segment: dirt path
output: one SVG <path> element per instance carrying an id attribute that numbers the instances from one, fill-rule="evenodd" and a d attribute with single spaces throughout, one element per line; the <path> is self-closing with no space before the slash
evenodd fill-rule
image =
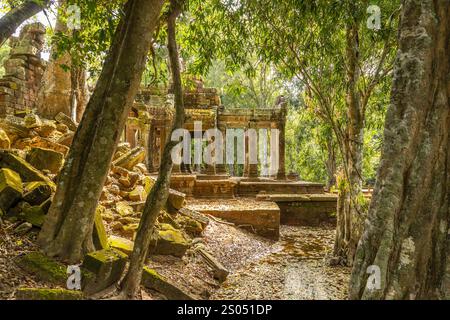
<path id="1" fill-rule="evenodd" d="M 347 294 L 347 286 L 350 269 L 342 267 L 328 267 L 324 259 L 331 251 L 334 238 L 334 230 L 333 226 L 316 228 L 308 227 L 301 227 L 281 226 L 281 238 L 279 242 L 273 244 L 270 251 L 254 260 L 247 263 L 241 268 L 233 272 L 222 286 L 212 295 L 211 299 L 291 299 L 295 300 L 314 299 L 345 299 Z"/>

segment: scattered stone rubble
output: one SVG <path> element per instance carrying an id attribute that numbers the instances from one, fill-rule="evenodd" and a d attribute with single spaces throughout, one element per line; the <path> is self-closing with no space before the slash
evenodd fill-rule
<path id="1" fill-rule="evenodd" d="M 0 120 L 0 218 L 15 225 L 15 233 L 23 235 L 33 230 L 38 231 L 41 226 L 50 207 L 59 173 L 64 163 L 64 159 L 68 152 L 77 124 L 61 113 L 53 120 L 43 119 L 31 111 L 17 111 Z M 124 270 L 128 256 L 132 252 L 134 239 L 144 207 L 146 198 L 155 182 L 155 177 L 149 174 L 145 163 L 145 150 L 141 147 L 131 148 L 128 143 L 120 143 L 117 148 L 109 174 L 101 195 L 95 218 L 94 239 L 96 247 L 102 249 L 86 256 L 82 268 L 87 272 L 96 276 L 94 280 L 84 286 L 84 294 L 92 294 L 108 287 L 120 280 Z M 192 245 L 192 239 L 200 237 L 208 222 L 208 218 L 185 207 L 185 194 L 171 189 L 168 201 L 157 222 L 155 234 L 150 247 L 150 255 L 170 255 L 181 258 Z M 62 278 L 68 279 L 64 267 L 40 254 L 33 252 L 18 262 L 22 269 L 41 276 L 43 281 L 62 286 Z M 174 285 L 163 281 L 164 277 L 158 277 L 156 282 L 145 275 L 143 285 L 162 292 L 167 298 L 176 297 L 192 298 L 187 293 L 183 293 Z M 37 291 L 25 288 L 16 294 L 18 298 L 36 297 Z M 45 288 L 41 298 L 54 298 L 59 293 L 65 297 L 66 291 L 47 292 Z M 145 272 L 157 276 L 157 271 L 147 268 Z"/>

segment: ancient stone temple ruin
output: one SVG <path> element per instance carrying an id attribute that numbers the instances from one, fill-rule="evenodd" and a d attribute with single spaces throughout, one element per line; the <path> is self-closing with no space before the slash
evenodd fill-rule
<path id="1" fill-rule="evenodd" d="M 240 207 L 234 201 L 228 206 L 223 202 L 215 208 L 210 203 L 207 208 L 196 207 L 197 210 L 231 221 L 240 225 L 248 225 L 256 232 L 269 237 L 278 238 L 280 221 L 293 224 L 300 223 L 316 224 L 327 218 L 330 213 L 336 210 L 336 195 L 326 194 L 323 184 L 301 181 L 294 175 L 287 176 L 285 170 L 285 127 L 287 114 L 286 105 L 282 99 L 278 99 L 279 103 L 269 109 L 228 108 L 222 105 L 217 89 L 204 87 L 201 81 L 197 81 L 195 88 L 184 91 L 185 111 L 186 118 L 184 127 L 194 139 L 197 123 L 201 123 L 201 136 L 208 130 L 218 128 L 224 137 L 224 144 L 229 143 L 226 137 L 228 129 L 255 129 L 260 139 L 264 138 L 268 145 L 267 150 L 273 144 L 276 155 L 266 151 L 270 160 L 268 165 L 262 162 L 252 163 L 248 160 L 251 147 L 247 135 L 243 144 L 245 162 L 241 167 L 236 163 L 227 163 L 214 165 L 202 164 L 182 164 L 173 168 L 171 187 L 185 194 L 192 199 L 244 199 L 252 207 L 251 201 L 256 201 L 252 209 Z M 145 88 L 140 91 L 132 108 L 122 139 L 143 154 L 147 154 L 146 162 L 150 172 L 157 174 L 164 146 L 169 136 L 175 111 L 170 93 L 167 89 L 155 88 Z M 277 162 L 277 170 L 271 173 L 271 162 Z M 271 136 L 271 129 L 277 129 L 278 135 Z"/>
<path id="2" fill-rule="evenodd" d="M 225 148 L 241 139 L 236 145 L 236 158 L 223 159 L 222 163 L 193 162 L 174 166 L 171 179 L 171 189 L 186 196 L 191 209 L 227 220 L 265 236 L 278 239 L 280 223 L 297 224 L 316 224 L 328 219 L 330 214 L 336 211 L 336 196 L 325 192 L 323 184 L 301 181 L 296 176 L 285 173 L 285 128 L 287 116 L 286 105 L 281 97 L 273 107 L 264 109 L 232 108 L 222 105 L 217 89 L 204 87 L 202 81 L 194 79 L 194 86 L 185 89 L 184 95 L 185 109 L 185 131 L 193 141 L 198 133 L 201 137 L 212 128 L 221 131 Z M 40 23 L 34 23 L 24 27 L 19 36 L 10 40 L 11 52 L 4 64 L 6 73 L 0 81 L 0 118 L 5 118 L 17 137 L 27 138 L 25 131 L 38 125 L 33 113 L 46 64 L 41 58 L 45 29 Z M 125 166 L 123 156 L 113 159 L 112 167 L 123 167 L 128 170 L 145 161 L 148 172 L 156 178 L 160 164 L 163 149 L 170 136 L 174 115 L 173 96 L 168 88 L 141 88 L 131 109 L 120 141 L 128 143 L 131 150 L 127 154 Z M 67 114 L 59 113 L 55 118 L 56 122 L 64 125 L 64 134 L 53 142 L 41 136 L 30 139 L 19 139 L 13 144 L 15 148 L 51 146 L 66 155 L 77 124 Z M 229 135 L 232 130 L 253 131 L 258 139 L 256 144 L 247 133 L 243 139 Z M 53 130 L 54 125 L 45 121 L 41 127 Z M 253 152 L 257 152 L 257 161 L 250 161 Z M 25 121 L 26 130 L 18 130 Z M 242 155 L 242 161 L 238 161 L 239 149 Z M 200 123 L 201 129 L 195 126 Z"/>
<path id="3" fill-rule="evenodd" d="M 22 111 L 34 108 L 42 76 L 45 69 L 45 61 L 41 59 L 41 54 L 44 44 L 45 27 L 39 23 L 32 23 L 23 27 L 18 38 L 11 38 L 10 43 L 11 51 L 8 58 L 4 63 L 5 71 L 5 76 L 0 79 L 0 116 L 7 114 L 13 114 L 17 111 Z"/>

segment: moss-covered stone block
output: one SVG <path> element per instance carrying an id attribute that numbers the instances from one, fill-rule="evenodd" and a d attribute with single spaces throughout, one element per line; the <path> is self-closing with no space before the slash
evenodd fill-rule
<path id="1" fill-rule="evenodd" d="M 89 294 L 101 291 L 119 281 L 125 268 L 127 259 L 127 255 L 115 249 L 104 249 L 87 254 L 84 259 L 83 264 L 83 268 L 95 274 L 95 281 L 88 284 L 85 290 Z"/>
<path id="2" fill-rule="evenodd" d="M 15 263 L 25 271 L 35 276 L 40 280 L 59 285 L 66 285 L 67 277 L 67 269 L 65 265 L 54 260 L 48 257 L 40 252 L 31 252 L 17 258 Z"/>
<path id="3" fill-rule="evenodd" d="M 38 147 L 33 147 L 29 152 L 26 159 L 31 165 L 40 170 L 48 170 L 54 174 L 57 174 L 60 170 L 63 164 L 64 160 L 64 156 L 62 153 L 49 149 Z"/>
<path id="4" fill-rule="evenodd" d="M 0 129 L 0 149 L 9 149 L 11 145 L 10 139 L 9 138 L 5 131 L 2 129 Z"/>
<path id="5" fill-rule="evenodd" d="M 151 190 L 155 183 L 155 180 L 149 176 L 145 176 L 143 179 L 144 188 L 147 195 L 149 194 Z"/>
<path id="6" fill-rule="evenodd" d="M 177 230 L 169 224 L 161 223 L 157 235 L 157 239 L 152 239 L 150 246 L 150 254 L 171 255 L 178 257 L 182 257 L 190 246 L 191 244 L 181 230 Z"/>
<path id="7" fill-rule="evenodd" d="M 5 168 L 0 168 L 0 208 L 2 212 L 6 212 L 13 206 L 18 203 L 22 196 L 23 189 L 22 186 L 22 182 L 20 177 L 18 173 L 17 173 L 12 170 Z"/>
<path id="8" fill-rule="evenodd" d="M 83 293 L 80 291 L 61 289 L 36 288 L 19 288 L 16 293 L 16 300 L 83 300 Z"/>
<path id="9" fill-rule="evenodd" d="M 45 219 L 45 214 L 41 207 L 39 206 L 33 206 L 23 210 L 19 215 L 19 218 L 25 221 L 31 223 L 33 226 L 41 228 L 43 224 Z"/>
<path id="10" fill-rule="evenodd" d="M 132 224 L 123 225 L 120 231 L 120 232 L 122 235 L 134 238 L 135 235 L 139 227 L 139 223 L 130 223 Z"/>
<path id="11" fill-rule="evenodd" d="M 155 270 L 148 267 L 144 267 L 142 277 L 142 285 L 150 289 L 156 290 L 164 295 L 167 299 L 172 300 L 196 300 L 192 296 L 181 289 L 175 285 L 170 281 L 161 275 Z"/>
<path id="12" fill-rule="evenodd" d="M 143 201 L 146 199 L 146 194 L 144 186 L 138 185 L 128 194 L 129 199 L 132 201 L 138 202 Z"/>
<path id="13" fill-rule="evenodd" d="M 116 236 L 110 236 L 108 239 L 108 243 L 110 247 L 129 255 L 132 253 L 134 245 L 133 241 L 128 240 L 128 239 Z"/>
<path id="14" fill-rule="evenodd" d="M 0 150 L 0 168 L 8 168 L 18 173 L 23 181 L 26 182 L 42 181 L 46 183 L 51 186 L 52 190 L 56 190 L 56 185 L 47 177 L 41 172 L 35 168 L 25 160 L 11 152 L 4 150 Z"/>
<path id="15" fill-rule="evenodd" d="M 170 189 L 168 199 L 169 208 L 173 208 L 173 209 L 177 210 L 181 209 L 184 205 L 185 201 L 185 194 L 172 189 Z"/>
<path id="16" fill-rule="evenodd" d="M 125 202 L 123 201 L 116 203 L 115 209 L 120 216 L 130 216 L 134 214 L 134 212 L 133 207 L 132 207 Z"/>
<path id="17" fill-rule="evenodd" d="M 40 205 L 48 199 L 49 199 L 52 193 L 52 189 L 50 185 L 46 184 L 45 182 L 41 182 L 37 181 L 38 182 L 32 182 L 27 184 L 24 191 L 25 192 L 24 197 L 23 197 L 25 201 L 32 205 Z"/>
<path id="18" fill-rule="evenodd" d="M 95 248 L 99 250 L 106 249 L 108 248 L 108 241 L 106 231 L 104 226 L 102 216 L 102 212 L 106 209 L 102 206 L 98 206 L 96 210 L 94 221 L 93 238 Z"/>
<path id="19" fill-rule="evenodd" d="M 190 235 L 197 237 L 201 235 L 204 229 L 204 227 L 201 222 L 198 221 L 190 217 L 181 215 L 178 215 L 176 220 L 183 230 L 184 230 Z"/>

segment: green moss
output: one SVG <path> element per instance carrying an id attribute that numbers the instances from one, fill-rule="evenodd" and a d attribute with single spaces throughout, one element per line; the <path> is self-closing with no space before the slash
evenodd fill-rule
<path id="1" fill-rule="evenodd" d="M 167 279 L 154 270 L 148 267 L 144 267 L 142 277 L 142 284 L 146 287 L 157 291 L 165 295 L 167 299 L 172 300 L 190 300 L 195 299 L 191 295 L 181 289 L 174 284 L 168 279 Z"/>
<path id="2" fill-rule="evenodd" d="M 18 203 L 22 196 L 22 192 L 23 192 L 21 179 L 19 175 L 15 172 L 11 170 L 3 167 L 0 171 L 0 209 L 5 212 L 6 212 L 13 206 Z"/>
<path id="3" fill-rule="evenodd" d="M 33 147 L 28 154 L 26 159 L 31 165 L 40 170 L 48 170 L 56 175 L 60 170 L 64 161 L 64 156 L 62 153 L 49 149 L 38 147 Z"/>
<path id="4" fill-rule="evenodd" d="M 159 227 L 158 235 L 157 239 L 152 239 L 150 246 L 150 250 L 151 254 L 171 255 L 179 257 L 182 257 L 190 245 L 190 241 L 186 238 L 183 232 L 172 227 L 171 225 L 162 223 Z"/>
<path id="5" fill-rule="evenodd" d="M 21 268 L 27 272 L 36 276 L 41 280 L 46 281 L 50 283 L 56 284 L 65 285 L 67 280 L 66 266 L 49 258 L 42 253 L 38 252 L 32 252 L 17 258 L 16 262 Z"/>
<path id="6" fill-rule="evenodd" d="M 102 290 L 118 282 L 121 278 L 127 262 L 127 255 L 119 251 L 112 249 L 107 249 L 90 253 L 85 256 L 82 267 L 95 274 L 95 281 L 87 283 L 84 290 L 88 293 L 94 293 Z"/>
<path id="7" fill-rule="evenodd" d="M 32 205 L 39 205 L 46 201 L 51 195 L 52 194 L 52 190 L 51 186 L 50 186 L 44 182 L 31 182 L 26 185 L 25 190 L 24 200 Z"/>
<path id="8" fill-rule="evenodd" d="M 144 275 L 144 273 L 147 278 L 148 281 L 150 277 L 151 278 L 155 280 L 166 281 L 166 278 L 165 278 L 157 272 L 157 271 L 146 266 L 143 268 L 144 270 L 143 276 Z"/>
<path id="9" fill-rule="evenodd" d="M 116 203 L 116 210 L 119 215 L 124 216 L 128 216 L 133 214 L 134 212 L 133 208 L 127 204 L 128 203 L 121 201 L 123 202 L 120 202 Z"/>
<path id="10" fill-rule="evenodd" d="M 108 247 L 107 237 L 105 228 L 103 222 L 102 216 L 101 213 L 106 209 L 102 206 L 98 206 L 95 214 L 93 238 L 95 247 L 100 250 L 103 249 L 107 249 Z"/>
<path id="11" fill-rule="evenodd" d="M 9 186 L 21 193 L 23 192 L 22 183 L 22 181 L 19 174 L 12 170 L 7 168 L 1 168 L 0 171 L 0 191 Z"/>
<path id="12" fill-rule="evenodd" d="M 161 225 L 160 223 L 159 237 L 165 240 L 182 244 L 184 244 L 188 245 L 189 243 L 180 230 L 175 229 L 175 228 L 168 224 L 162 223 Z"/>
<path id="13" fill-rule="evenodd" d="M 180 234 L 182 233 L 172 230 L 161 230 L 163 231 L 159 231 L 159 235 L 161 239 L 162 238 L 168 241 L 187 245 L 188 243 L 185 238 Z"/>
<path id="14" fill-rule="evenodd" d="M 155 182 L 151 177 L 147 176 L 145 176 L 143 180 L 144 184 L 144 188 L 147 195 L 149 194 L 152 188 L 155 183 Z"/>
<path id="15" fill-rule="evenodd" d="M 21 213 L 19 214 L 19 218 L 23 219 L 25 221 L 31 223 L 33 226 L 41 228 L 43 224 L 45 219 L 45 214 L 41 207 L 39 206 L 32 206 L 34 207 L 27 208 Z"/>
<path id="16" fill-rule="evenodd" d="M 95 273 L 98 270 L 105 264 L 112 263 L 119 260 L 127 260 L 127 255 L 120 251 L 112 249 L 104 249 L 87 254 L 83 262 L 83 267 Z"/>
<path id="17" fill-rule="evenodd" d="M 8 151 L 0 150 L 0 167 L 4 168 L 8 168 L 18 173 L 23 181 L 28 182 L 39 181 L 43 181 L 47 183 L 47 184 L 51 186 L 52 190 L 56 190 L 56 186 L 50 179 L 23 159 L 19 157 Z"/>
<path id="18" fill-rule="evenodd" d="M 133 242 L 127 239 L 115 236 L 111 236 L 110 238 L 109 236 L 108 242 L 109 246 L 126 254 L 129 255 L 131 254 L 133 250 L 134 244 Z"/>

